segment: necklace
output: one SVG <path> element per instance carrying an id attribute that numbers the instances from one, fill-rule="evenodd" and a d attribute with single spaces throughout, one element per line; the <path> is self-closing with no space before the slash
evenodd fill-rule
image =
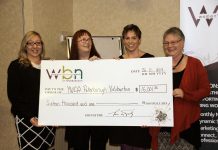
<path id="1" fill-rule="evenodd" d="M 180 63 L 182 60 L 184 56 L 184 53 L 178 62 L 174 67 L 173 65 L 173 70 L 176 69 L 176 68 Z"/>

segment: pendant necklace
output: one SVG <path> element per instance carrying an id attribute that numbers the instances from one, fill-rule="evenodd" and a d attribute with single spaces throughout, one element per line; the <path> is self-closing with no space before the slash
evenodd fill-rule
<path id="1" fill-rule="evenodd" d="M 176 69 L 176 68 L 180 63 L 182 60 L 184 56 L 184 53 L 178 62 L 174 67 L 173 65 L 173 70 Z"/>

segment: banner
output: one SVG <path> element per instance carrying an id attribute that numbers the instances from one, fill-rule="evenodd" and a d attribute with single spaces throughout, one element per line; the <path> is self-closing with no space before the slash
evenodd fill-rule
<path id="1" fill-rule="evenodd" d="M 202 145 L 201 150 L 213 150 L 218 149 L 218 0 L 180 0 L 180 27 L 185 35 L 185 46 L 184 50 L 185 54 L 198 58 L 204 65 L 208 71 L 209 79 L 211 83 L 211 93 L 209 97 L 203 99 L 200 105 L 202 109 L 200 122 L 201 126 L 201 139 Z"/>

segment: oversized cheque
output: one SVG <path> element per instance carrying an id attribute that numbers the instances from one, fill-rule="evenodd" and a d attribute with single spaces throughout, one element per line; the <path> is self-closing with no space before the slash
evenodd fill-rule
<path id="1" fill-rule="evenodd" d="M 132 59 L 112 60 L 113 59 L 92 61 L 84 60 L 48 60 L 42 61 L 41 66 L 40 100 L 39 111 L 39 123 L 45 125 L 56 125 L 60 126 L 77 125 L 81 125 L 124 126 L 140 126 L 144 125 L 151 126 L 173 126 L 173 109 L 172 86 L 172 58 L 160 57 L 158 58 Z"/>

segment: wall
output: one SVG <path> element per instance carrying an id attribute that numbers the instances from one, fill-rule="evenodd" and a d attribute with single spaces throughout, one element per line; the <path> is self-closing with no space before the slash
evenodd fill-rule
<path id="1" fill-rule="evenodd" d="M 21 1 L 13 0 L 7 1 L 9 0 L 1 0 L 0 3 L 0 48 L 1 52 L 0 59 L 0 93 L 0 128 L 1 132 L 0 137 L 0 141 L 1 149 L 5 150 L 9 149 L 13 150 L 18 149 L 16 137 L 14 133 L 16 132 L 13 120 L 13 118 L 10 113 L 10 104 L 7 98 L 7 91 L 6 87 L 7 77 L 7 69 L 9 62 L 13 59 L 17 57 L 17 51 L 19 48 L 19 44 L 23 35 L 22 13 L 22 5 Z"/>
<path id="2" fill-rule="evenodd" d="M 38 31 L 42 36 L 46 46 L 46 55 L 54 59 L 67 59 L 66 47 L 66 43 L 59 40 L 61 34 L 72 35 L 77 30 L 81 28 L 88 29 L 94 36 L 120 35 L 124 26 L 131 23 L 137 24 L 142 29 L 142 40 L 141 49 L 157 56 L 163 56 L 162 45 L 162 33 L 169 27 L 179 25 L 179 0 L 166 0 L 162 1 L 158 0 L 61 0 L 0 0 L 0 48 L 1 52 L 0 61 L 0 66 L 1 70 L 0 75 L 0 124 L 0 128 L 1 132 L 0 137 L 0 141 L 1 149 L 7 149 L 14 150 L 18 149 L 17 145 L 16 134 L 13 117 L 10 113 L 10 104 L 7 97 L 6 85 L 7 79 L 7 68 L 11 60 L 16 59 L 21 40 L 25 32 L 32 30 Z M 66 145 L 63 141 L 63 128 L 59 128 L 57 135 L 57 144 L 56 149 L 66 149 Z M 111 147 L 107 149 L 116 149 Z"/>
<path id="3" fill-rule="evenodd" d="M 60 42 L 60 36 L 62 32 L 67 31 L 71 36 L 73 29 L 73 0 L 42 0 L 40 1 L 37 0 L 33 1 L 33 16 L 34 28 L 41 33 L 44 38 L 44 42 L 46 43 L 47 56 L 51 57 L 55 59 L 65 59 L 67 58 L 66 47 L 66 42 Z"/>
<path id="4" fill-rule="evenodd" d="M 157 56 L 163 56 L 162 45 L 162 35 L 164 31 L 168 28 L 172 26 L 179 26 L 179 0 L 166 0 L 162 1 L 158 0 L 100 0 L 74 0 L 73 22 L 75 32 L 78 29 L 83 28 L 87 29 L 94 35 L 121 35 L 122 30 L 125 25 L 133 23 L 138 25 L 142 31 L 142 40 L 141 49 L 145 51 L 149 52 Z"/>

